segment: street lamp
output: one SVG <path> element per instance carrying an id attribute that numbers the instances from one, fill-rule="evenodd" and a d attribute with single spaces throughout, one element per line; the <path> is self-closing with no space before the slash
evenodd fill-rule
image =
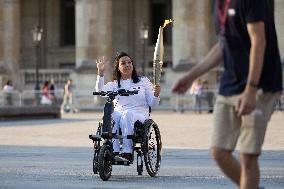
<path id="1" fill-rule="evenodd" d="M 143 24 L 140 30 L 140 35 L 142 46 L 142 55 L 143 59 L 142 64 L 142 72 L 143 76 L 145 76 L 145 72 L 146 58 L 146 45 L 148 37 L 148 26 L 144 24 Z"/>
<path id="2" fill-rule="evenodd" d="M 39 64 L 40 58 L 39 60 L 40 50 L 40 42 L 42 38 L 42 35 L 43 29 L 39 27 L 41 26 L 36 25 L 38 26 L 33 27 L 35 28 L 30 32 L 32 32 L 33 40 L 35 44 L 36 61 L 35 67 L 36 81 L 35 85 L 36 97 L 36 105 L 39 105 L 39 92 L 40 88 L 39 83 Z"/>

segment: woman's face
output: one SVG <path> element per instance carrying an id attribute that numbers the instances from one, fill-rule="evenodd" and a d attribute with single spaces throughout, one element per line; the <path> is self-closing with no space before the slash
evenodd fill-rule
<path id="1" fill-rule="evenodd" d="M 131 60 L 128 56 L 124 56 L 119 59 L 119 64 L 118 68 L 120 72 L 123 79 L 130 79 L 132 75 L 133 67 L 133 65 Z"/>

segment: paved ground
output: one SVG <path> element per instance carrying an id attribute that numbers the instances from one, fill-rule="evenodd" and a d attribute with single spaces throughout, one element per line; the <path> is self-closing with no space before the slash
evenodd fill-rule
<path id="1" fill-rule="evenodd" d="M 143 176 L 137 176 L 135 166 L 126 167 L 122 166 L 114 166 L 113 175 L 109 182 L 103 182 L 99 177 L 92 174 L 92 144 L 87 136 L 96 129 L 97 123 L 101 117 L 101 113 L 90 113 L 68 114 L 64 115 L 62 120 L 44 120 L 0 122 L 0 188 L 6 189 L 15 188 L 136 188 L 192 188 L 196 189 L 205 188 L 236 188 L 227 178 L 223 176 L 209 156 L 208 149 L 210 139 L 212 116 L 207 114 L 197 115 L 188 113 L 182 114 L 171 112 L 153 112 L 152 117 L 158 124 L 162 133 L 163 149 L 163 157 L 161 169 L 157 178 L 150 178 L 144 170 Z M 264 151 L 260 161 L 262 173 L 261 176 L 261 184 L 267 188 L 276 189 L 284 188 L 284 113 L 275 113 L 269 126 L 264 147 Z"/>

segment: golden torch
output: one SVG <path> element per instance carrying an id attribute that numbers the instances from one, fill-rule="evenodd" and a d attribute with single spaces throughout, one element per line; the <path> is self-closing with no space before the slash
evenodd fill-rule
<path id="1" fill-rule="evenodd" d="M 153 65 L 153 69 L 154 85 L 155 85 L 159 84 L 161 76 L 163 61 L 164 52 L 163 39 L 163 30 L 166 26 L 168 24 L 172 22 L 172 21 L 170 18 L 169 20 L 165 20 L 164 25 L 159 27 L 159 32 L 158 37 L 155 48 L 154 54 Z"/>

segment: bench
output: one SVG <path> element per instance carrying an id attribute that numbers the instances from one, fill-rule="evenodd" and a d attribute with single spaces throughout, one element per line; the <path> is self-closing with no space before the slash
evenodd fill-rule
<path id="1" fill-rule="evenodd" d="M 58 106 L 9 106 L 11 107 L 8 106 L 4 107 L 0 107 L 0 121 L 5 120 L 14 120 L 33 119 L 38 119 L 57 118 L 61 118 L 60 107 Z"/>

